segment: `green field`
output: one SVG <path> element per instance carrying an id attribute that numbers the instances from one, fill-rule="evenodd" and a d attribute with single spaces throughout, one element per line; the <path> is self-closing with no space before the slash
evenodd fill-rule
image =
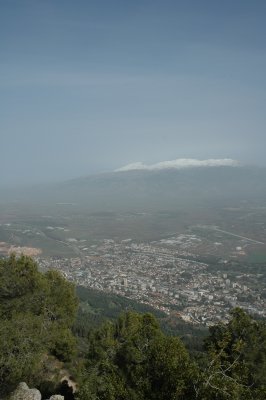
<path id="1" fill-rule="evenodd" d="M 266 252 L 261 252 L 257 251 L 257 252 L 250 253 L 247 258 L 247 261 L 250 263 L 265 263 L 266 265 Z"/>

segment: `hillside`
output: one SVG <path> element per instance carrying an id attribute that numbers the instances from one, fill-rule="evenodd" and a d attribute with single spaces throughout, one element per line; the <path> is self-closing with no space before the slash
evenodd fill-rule
<path id="1" fill-rule="evenodd" d="M 123 171 L 89 176 L 51 185 L 36 185 L 26 190 L 7 190 L 1 200 L 2 203 L 12 198 L 19 202 L 27 202 L 50 206 L 57 203 L 63 205 L 73 205 L 80 210 L 85 209 L 92 211 L 138 211 L 171 210 L 184 207 L 191 208 L 214 205 L 219 206 L 236 205 L 244 201 L 251 201 L 258 203 L 266 197 L 266 188 L 263 184 L 266 179 L 266 169 L 254 167 L 239 167 L 221 166 L 219 167 L 189 168 L 180 170 L 170 169 L 150 171 L 142 170 Z"/>
<path id="2" fill-rule="evenodd" d="M 205 327 L 197 326 L 186 322 L 174 315 L 168 316 L 164 313 L 149 306 L 117 295 L 104 293 L 93 289 L 77 286 L 76 291 L 79 301 L 79 307 L 74 325 L 73 330 L 78 337 L 82 339 L 81 345 L 87 347 L 83 339 L 86 338 L 91 328 L 97 328 L 103 323 L 109 320 L 115 321 L 124 311 L 134 311 L 140 313 L 152 313 L 158 320 L 162 329 L 167 335 L 180 336 L 191 352 L 202 350 L 203 340 L 207 335 L 208 331 Z"/>
<path id="3" fill-rule="evenodd" d="M 158 321 L 151 312 L 138 313 L 132 310 L 124 310 L 121 315 L 114 319 L 105 320 L 100 326 L 86 325 L 87 332 L 83 337 L 85 344 L 84 348 L 77 348 L 77 342 L 70 329 L 74 323 L 77 304 L 74 287 L 58 273 L 51 271 L 43 274 L 38 271 L 37 266 L 30 258 L 24 256 L 19 258 L 12 257 L 0 261 L 0 396 L 6 396 L 16 388 L 21 381 L 26 381 L 29 386 L 38 388 L 48 397 L 55 393 L 65 395 L 65 399 L 90 400 L 163 400 L 212 400 L 216 398 L 220 400 L 264 400 L 266 393 L 266 328 L 265 321 L 256 321 L 239 308 L 232 310 L 229 322 L 212 326 L 201 350 L 196 355 L 190 354 L 181 338 L 163 333 Z M 90 307 L 92 313 L 96 313 L 107 304 L 112 308 L 122 305 L 122 299 L 116 298 L 102 299 L 97 295 L 78 289 L 82 309 Z M 59 381 L 61 371 L 72 371 L 76 392 Z M 24 384 L 19 386 L 22 390 L 28 390 L 28 386 Z M 74 327 L 73 331 L 80 334 L 79 330 Z"/>

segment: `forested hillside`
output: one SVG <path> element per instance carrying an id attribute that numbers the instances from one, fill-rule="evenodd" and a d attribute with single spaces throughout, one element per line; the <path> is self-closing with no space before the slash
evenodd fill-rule
<path id="1" fill-rule="evenodd" d="M 150 306 L 125 297 L 110 293 L 105 293 L 94 289 L 78 286 L 75 290 L 79 300 L 79 306 L 75 322 L 73 328 L 75 335 L 81 339 L 86 338 L 91 329 L 98 327 L 107 320 L 115 321 L 119 317 L 122 312 L 129 311 L 135 311 L 139 313 L 151 313 L 157 318 L 163 332 L 169 335 L 180 336 L 190 351 L 197 351 L 202 349 L 203 339 L 207 336 L 208 332 L 207 328 L 202 326 L 197 326 L 186 322 L 179 318 L 175 315 L 169 316 L 163 312 Z"/>
<path id="2" fill-rule="evenodd" d="M 80 289 L 81 305 L 77 320 L 78 301 L 74 286 L 63 278 L 59 273 L 52 271 L 42 274 L 33 260 L 25 256 L 18 258 L 12 256 L 0 262 L 0 398 L 5 397 L 22 381 L 52 394 L 57 382 L 55 375 L 48 380 L 47 373 L 49 362 L 72 371 L 78 390 L 73 394 L 70 390 L 66 397 L 81 400 L 160 400 L 197 399 L 204 400 L 219 399 L 250 400 L 254 399 L 265 400 L 266 396 L 266 328 L 265 321 L 256 321 L 241 309 L 233 309 L 229 323 L 212 326 L 200 352 L 190 351 L 179 337 L 164 333 L 157 319 L 150 311 L 142 313 L 126 309 L 120 316 L 112 316 L 100 325 L 91 319 L 85 322 L 89 306 L 93 306 L 93 301 L 88 299 L 88 294 Z M 109 301 L 102 300 L 101 306 L 98 298 L 98 309 L 107 307 Z M 80 338 L 85 345 L 79 346 Z"/>
<path id="3" fill-rule="evenodd" d="M 57 271 L 50 271 L 45 274 L 39 272 L 36 264 L 32 259 L 23 256 L 17 259 L 12 255 L 9 259 L 0 261 L 0 355 L 0 388 L 1 394 L 10 391 L 21 380 L 37 384 L 41 383 L 45 368 L 45 359 L 47 354 L 53 355 L 64 361 L 68 361 L 75 357 L 76 347 L 76 340 L 70 330 L 75 318 L 78 302 L 73 285 L 66 281 Z"/>

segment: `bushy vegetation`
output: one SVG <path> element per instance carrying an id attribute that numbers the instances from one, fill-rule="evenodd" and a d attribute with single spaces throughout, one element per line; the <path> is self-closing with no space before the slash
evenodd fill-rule
<path id="1" fill-rule="evenodd" d="M 78 396 L 79 400 L 99 399 L 112 400 L 126 400 L 145 399 L 149 400 L 170 399 L 175 400 L 182 399 L 186 400 L 195 399 L 207 400 L 216 399 L 222 400 L 231 399 L 237 400 L 266 399 L 266 326 L 264 322 L 254 320 L 241 309 L 234 309 L 232 313 L 230 322 L 212 327 L 209 335 L 205 342 L 205 349 L 196 359 L 191 357 L 179 338 L 163 334 L 155 317 L 150 314 L 138 314 L 134 312 L 128 312 L 119 317 L 115 323 L 107 322 L 102 327 L 91 332 L 89 336 L 89 348 L 83 382 Z"/>
<path id="2" fill-rule="evenodd" d="M 115 321 L 125 310 L 130 311 L 135 311 L 139 313 L 152 313 L 158 320 L 162 331 L 168 335 L 181 337 L 186 346 L 191 351 L 201 350 L 202 346 L 203 338 L 207 336 L 208 332 L 207 328 L 190 324 L 175 316 L 169 316 L 163 312 L 155 309 L 150 306 L 125 297 L 110 293 L 104 293 L 94 289 L 78 286 L 76 292 L 79 299 L 79 308 L 73 328 L 74 333 L 78 338 L 83 339 L 83 347 L 86 347 L 87 337 L 92 328 L 96 328 L 108 320 Z"/>
<path id="3" fill-rule="evenodd" d="M 8 259 L 0 261 L 0 383 L 0 390 L 4 393 L 12 388 L 21 380 L 25 380 L 30 383 L 40 379 L 42 362 L 46 354 L 53 354 L 63 360 L 68 360 L 75 356 L 76 348 L 76 340 L 70 330 L 75 318 L 78 302 L 73 285 L 66 281 L 57 271 L 50 271 L 45 274 L 39 272 L 36 264 L 31 258 L 23 256 L 18 259 L 13 255 Z"/>
<path id="4" fill-rule="evenodd" d="M 100 328 L 92 332 L 89 336 L 89 348 L 84 376 L 84 382 L 77 397 L 81 400 L 100 399 L 171 399 L 184 398 L 191 390 L 190 382 L 194 372 L 188 353 L 178 337 L 168 337 L 163 334 L 155 317 L 150 314 L 138 314 L 134 312 L 127 312 L 118 319 L 116 323 L 107 322 Z"/>
<path id="5" fill-rule="evenodd" d="M 228 400 L 266 400 L 266 326 L 264 321 L 256 321 L 241 309 L 233 309 L 230 320 L 226 325 L 222 323 L 210 328 L 209 333 L 201 352 L 191 353 L 180 338 L 163 332 L 159 323 L 155 316 L 147 312 L 126 311 L 115 319 L 105 321 L 98 328 L 81 320 L 87 313 L 79 314 L 78 326 L 84 326 L 81 333 L 86 344 L 83 353 L 77 350 L 76 339 L 72 332 L 78 305 L 74 287 L 55 271 L 50 271 L 44 274 L 40 273 L 35 262 L 29 258 L 12 256 L 0 262 L 0 396 L 5 395 L 23 380 L 34 386 L 42 385 L 45 358 L 52 355 L 64 362 L 70 362 L 79 382 L 79 389 L 75 395 L 77 400 L 197 400 Z M 85 294 L 82 290 L 82 301 L 88 300 Z M 76 326 L 75 335 L 80 333 Z"/>

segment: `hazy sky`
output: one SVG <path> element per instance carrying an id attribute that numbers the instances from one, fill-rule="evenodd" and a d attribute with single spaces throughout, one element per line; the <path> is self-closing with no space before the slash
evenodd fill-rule
<path id="1" fill-rule="evenodd" d="M 0 183 L 33 182 L 62 179 L 117 168 L 129 163 L 140 161 L 151 163 L 179 158 L 235 158 L 241 161 L 266 165 L 266 0 L 260 0 L 120 0 L 75 0 L 0 0 Z"/>

